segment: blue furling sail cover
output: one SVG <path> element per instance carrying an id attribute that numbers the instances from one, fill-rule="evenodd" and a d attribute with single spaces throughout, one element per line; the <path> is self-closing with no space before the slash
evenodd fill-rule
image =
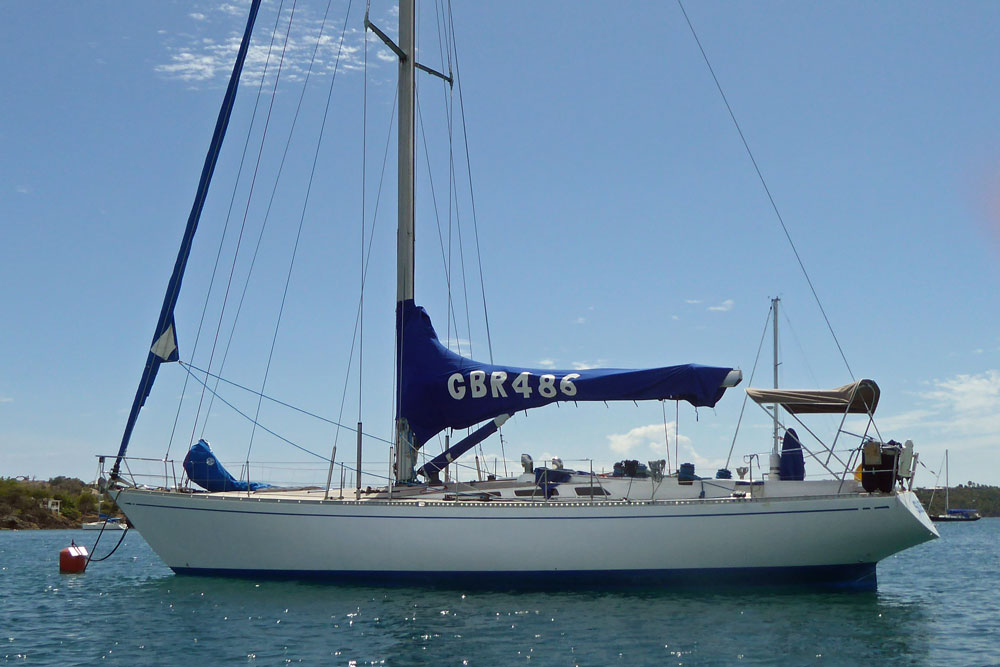
<path id="1" fill-rule="evenodd" d="M 732 369 L 691 364 L 642 370 L 598 369 L 567 371 L 500 366 L 478 362 L 458 355 L 441 344 L 425 310 L 410 299 L 397 304 L 397 374 L 400 390 L 396 414 L 406 419 L 413 433 L 415 446 L 419 447 L 445 428 L 466 428 L 494 417 L 562 401 L 657 400 L 684 400 L 695 406 L 713 407 L 724 393 L 723 381 Z"/>
<path id="2" fill-rule="evenodd" d="M 788 428 L 782 440 L 782 450 L 779 461 L 779 476 L 780 480 L 803 481 L 805 476 L 804 457 L 801 444 L 794 429 Z"/>
<path id="3" fill-rule="evenodd" d="M 190 480 L 210 492 L 237 491 L 255 490 L 272 486 L 261 483 L 236 480 L 222 465 L 217 459 L 206 441 L 202 439 L 192 446 L 185 457 L 183 463 L 183 467 Z"/>

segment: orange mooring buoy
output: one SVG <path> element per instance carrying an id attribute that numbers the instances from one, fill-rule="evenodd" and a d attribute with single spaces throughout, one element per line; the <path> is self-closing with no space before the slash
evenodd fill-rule
<path id="1" fill-rule="evenodd" d="M 61 550 L 59 562 L 61 573 L 83 573 L 86 568 L 89 554 L 86 547 L 75 545 L 75 541 L 71 541 L 71 546 Z"/>

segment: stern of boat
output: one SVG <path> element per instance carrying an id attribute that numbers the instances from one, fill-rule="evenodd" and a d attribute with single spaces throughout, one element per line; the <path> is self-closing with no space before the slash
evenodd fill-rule
<path id="1" fill-rule="evenodd" d="M 906 509 L 916 525 L 914 525 L 914 533 L 916 537 L 923 537 L 917 541 L 913 545 L 939 538 L 940 535 L 926 511 L 914 492 L 908 490 L 897 492 L 897 499 L 901 506 Z"/>

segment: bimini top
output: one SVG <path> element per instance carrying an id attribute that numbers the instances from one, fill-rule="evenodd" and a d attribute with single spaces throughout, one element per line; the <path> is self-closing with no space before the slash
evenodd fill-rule
<path id="1" fill-rule="evenodd" d="M 747 393 L 757 404 L 778 404 L 792 413 L 851 413 L 874 414 L 879 399 L 880 391 L 876 383 L 869 379 L 863 379 L 835 389 L 825 390 L 763 389 L 747 388 Z"/>

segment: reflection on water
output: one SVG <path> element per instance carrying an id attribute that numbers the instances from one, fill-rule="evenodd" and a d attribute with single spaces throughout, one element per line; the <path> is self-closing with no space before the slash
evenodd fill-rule
<path id="1" fill-rule="evenodd" d="M 93 563 L 85 575 L 58 575 L 58 552 L 72 537 L 89 544 L 91 538 L 78 531 L 0 533 L 0 587 L 3 610 L 0 661 L 52 664 L 90 663 L 99 659 L 122 664 L 178 662 L 192 658 L 213 662 L 250 661 L 261 664 L 288 661 L 376 664 L 506 664 L 522 660 L 537 664 L 749 664 L 856 663 L 933 663 L 949 661 L 986 664 L 996 659 L 991 650 L 1000 642 L 1000 626 L 991 609 L 1000 574 L 1000 551 L 994 538 L 1000 521 L 984 519 L 977 524 L 944 526 L 941 540 L 920 546 L 880 564 L 878 593 L 753 592 L 617 592 L 567 591 L 523 593 L 326 585 L 320 583 L 266 582 L 173 576 L 136 534 L 129 534 L 118 553 L 105 563 Z"/>

